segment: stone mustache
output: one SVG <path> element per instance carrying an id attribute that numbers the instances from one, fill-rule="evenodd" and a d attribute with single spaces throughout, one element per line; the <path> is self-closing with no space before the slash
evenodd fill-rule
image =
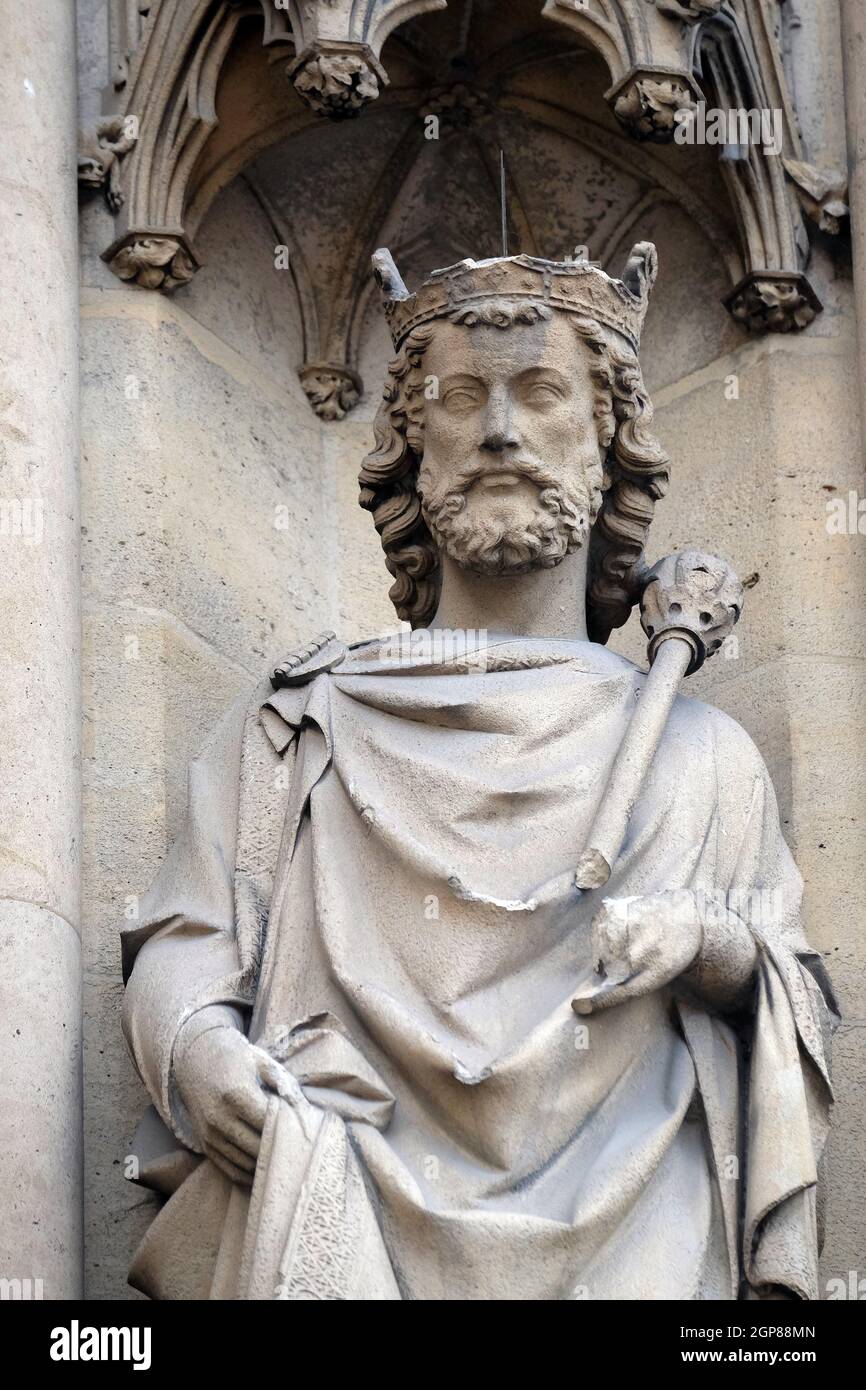
<path id="1" fill-rule="evenodd" d="M 832 1103 L 825 1048 L 835 1005 L 798 920 L 802 884 L 783 838 L 769 774 L 748 736 L 724 714 L 678 693 L 679 682 L 726 642 L 742 608 L 743 590 L 725 562 L 689 550 L 648 568 L 644 541 L 669 477 L 637 355 L 656 264 L 654 247 L 639 243 L 618 281 L 585 260 L 548 262 L 520 255 L 441 269 L 410 295 L 387 251 L 373 261 L 395 347 L 359 495 L 382 539 L 396 612 L 413 631 L 348 647 L 329 634 L 297 651 L 216 726 L 190 769 L 187 823 L 124 940 L 126 1037 L 153 1102 L 135 1141 L 140 1180 L 168 1198 L 135 1256 L 129 1281 L 155 1299 L 726 1299 L 818 1296 L 818 1167 Z M 604 646 L 637 604 L 649 642 L 648 674 Z"/>

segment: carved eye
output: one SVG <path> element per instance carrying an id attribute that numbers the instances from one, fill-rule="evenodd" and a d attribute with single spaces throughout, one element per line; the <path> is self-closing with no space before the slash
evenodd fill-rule
<path id="1" fill-rule="evenodd" d="M 473 409 L 479 404 L 479 397 L 477 393 L 466 387 L 454 387 L 444 393 L 443 402 L 448 410 L 465 411 Z"/>
<path id="2" fill-rule="evenodd" d="M 543 406 L 552 404 L 561 399 L 562 394 L 554 385 L 544 382 L 537 382 L 527 388 L 524 394 L 524 398 L 530 405 Z"/>

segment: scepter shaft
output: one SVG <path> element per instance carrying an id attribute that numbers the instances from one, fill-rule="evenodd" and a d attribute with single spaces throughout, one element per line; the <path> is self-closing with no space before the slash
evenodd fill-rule
<path id="1" fill-rule="evenodd" d="M 603 886 L 608 880 L 624 843 L 631 817 L 662 737 L 681 682 L 693 659 L 694 649 L 690 642 L 677 634 L 673 634 L 659 645 L 638 702 L 612 766 L 586 848 L 577 865 L 574 878 L 575 886 L 587 890 Z"/>
<path id="2" fill-rule="evenodd" d="M 667 557 L 650 570 L 641 600 L 641 623 L 647 636 L 650 670 L 638 702 L 612 766 L 588 840 L 574 873 L 574 885 L 580 890 L 593 890 L 607 883 L 626 840 L 630 819 L 651 767 L 683 678 L 701 668 L 705 660 L 719 650 L 740 617 L 744 590 L 727 562 L 693 550 Z"/>

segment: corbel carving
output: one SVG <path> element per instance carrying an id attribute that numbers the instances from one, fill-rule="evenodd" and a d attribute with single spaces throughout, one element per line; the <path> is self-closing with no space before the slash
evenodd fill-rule
<path id="1" fill-rule="evenodd" d="M 725 302 L 734 318 L 752 331 L 791 332 L 807 327 L 822 307 L 820 301 L 804 275 L 793 272 L 753 272 L 742 280 Z"/>
<path id="2" fill-rule="evenodd" d="M 612 84 L 605 95 L 619 120 L 635 138 L 663 142 L 673 139 L 676 110 L 689 107 L 703 95 L 694 75 L 694 53 L 697 22 L 718 11 L 724 0 L 629 0 L 546 0 L 541 14 L 574 30 L 588 46 L 599 52 L 608 67 Z"/>
<path id="3" fill-rule="evenodd" d="M 316 111 L 333 119 L 352 117 L 379 95 L 380 85 L 388 85 L 388 76 L 380 61 L 381 48 L 389 34 L 401 24 L 424 13 L 445 8 L 446 0 L 346 0 L 289 0 L 288 6 L 296 56 L 289 66 L 289 74 L 298 93 Z"/>
<path id="4" fill-rule="evenodd" d="M 803 218 L 804 211 L 826 231 L 835 231 L 844 209 L 844 190 L 840 179 L 803 163 L 798 130 L 785 84 L 777 42 L 764 5 L 753 0 L 545 0 L 543 15 L 572 29 L 605 60 L 613 83 L 605 95 L 620 122 L 637 139 L 662 142 L 678 140 L 684 112 L 693 111 L 699 101 L 712 111 L 767 113 L 779 141 L 726 142 L 720 150 L 720 167 L 736 216 L 740 242 L 741 272 L 726 303 L 732 315 L 752 330 L 786 332 L 805 328 L 822 306 L 805 275 L 810 248 Z"/>
<path id="5" fill-rule="evenodd" d="M 344 364 L 325 362 L 313 362 L 302 365 L 298 371 L 300 382 L 313 410 L 320 419 L 329 422 L 342 420 L 360 400 L 362 389 L 361 379 L 355 371 Z"/>
<path id="6" fill-rule="evenodd" d="M 799 201 L 804 211 L 820 229 L 831 234 L 839 234 L 841 219 L 849 215 L 847 174 L 837 169 L 820 168 L 804 162 L 785 158 L 782 163 L 793 184 Z"/>
<path id="7" fill-rule="evenodd" d="M 111 116 L 102 118 L 92 127 L 80 132 L 77 164 L 79 185 L 87 189 L 103 188 L 109 208 L 115 213 L 119 211 L 124 201 L 119 175 L 121 158 L 131 150 L 137 138 L 137 122 L 134 117 Z"/>
<path id="8" fill-rule="evenodd" d="M 251 173 L 245 177 L 273 228 L 275 242 L 289 248 L 288 267 L 296 290 L 301 322 L 302 340 L 301 364 L 297 369 L 299 380 L 314 413 L 325 422 L 341 421 L 356 407 L 365 390 L 358 369 L 358 338 L 367 298 L 372 286 L 369 270 L 370 259 L 381 237 L 381 230 L 424 143 L 422 120 L 409 124 L 390 153 L 377 181 L 373 183 L 355 225 L 344 230 L 344 251 L 337 274 L 326 278 L 313 276 L 295 231 L 291 208 L 276 206 Z"/>
<path id="9" fill-rule="evenodd" d="M 806 328 L 823 306 L 804 273 L 811 250 L 796 186 L 786 169 L 785 159 L 800 161 L 802 153 L 798 129 L 784 80 L 775 37 L 768 24 L 765 8 L 742 0 L 726 0 L 716 16 L 702 26 L 695 60 L 707 94 L 707 104 L 722 111 L 741 110 L 770 113 L 778 143 L 769 146 L 759 139 L 722 150 L 720 167 L 737 215 L 744 274 L 725 302 L 732 315 L 753 331 L 791 332 Z"/>
<path id="10" fill-rule="evenodd" d="M 137 235 L 132 239 L 126 239 L 114 253 L 110 261 L 111 269 L 123 281 L 133 281 L 143 288 L 169 291 L 190 282 L 199 264 L 181 236 L 151 235 Z"/>
<path id="11" fill-rule="evenodd" d="M 677 112 L 681 110 L 694 110 L 695 104 L 692 90 L 688 84 L 673 77 L 661 76 L 654 78 L 646 74 L 633 74 L 630 79 L 620 90 L 614 101 L 614 111 L 620 121 L 635 139 L 666 142 L 674 136 L 677 120 Z"/>

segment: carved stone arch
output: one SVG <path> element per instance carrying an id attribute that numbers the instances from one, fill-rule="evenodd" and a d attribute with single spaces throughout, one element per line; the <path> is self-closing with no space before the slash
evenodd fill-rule
<path id="1" fill-rule="evenodd" d="M 775 61 L 775 42 L 768 29 L 762 7 L 759 12 L 730 6 L 703 25 L 696 57 L 700 77 L 716 110 L 772 113 L 773 131 L 781 137 L 778 151 L 753 140 L 727 146 L 719 163 L 737 219 L 745 272 L 726 302 L 733 316 L 752 330 L 792 331 L 808 326 L 822 306 L 804 273 L 811 250 L 794 184 L 786 171 L 785 157 L 799 161 L 802 155 L 799 133 L 779 65 Z"/>
<path id="2" fill-rule="evenodd" d="M 827 181 L 803 162 L 799 133 L 787 89 L 778 44 L 761 0 L 545 0 L 542 15 L 569 28 L 605 60 L 612 82 L 606 96 L 619 120 L 637 140 L 683 143 L 689 109 L 701 117 L 700 102 L 719 110 L 764 112 L 781 122 L 782 144 L 778 150 L 753 141 L 734 149 L 729 141 L 722 151 L 722 174 L 739 230 L 742 273 L 726 302 L 734 317 L 752 330 L 790 331 L 805 328 L 822 306 L 804 273 L 810 251 L 800 204 L 809 208 L 809 188 Z M 820 224 L 830 231 L 838 224 L 826 217 Z"/>
<path id="3" fill-rule="evenodd" d="M 120 278 L 167 292 L 190 280 L 198 265 L 187 215 L 191 178 L 217 124 L 218 86 L 228 55 L 251 21 L 259 27 L 262 71 L 268 62 L 284 65 L 307 109 L 339 118 L 356 114 L 388 79 L 379 59 L 383 42 L 396 26 L 424 12 L 445 8 L 445 0 L 287 0 L 288 8 L 272 0 L 111 0 L 113 84 L 106 96 L 106 115 L 88 141 L 81 165 L 83 183 L 105 182 L 111 168 L 110 204 L 117 217 L 116 236 L 102 256 Z M 212 184 L 196 208 L 198 219 L 217 190 Z M 260 131 L 249 139 L 268 141 L 269 136 Z M 286 123 L 290 120 L 292 99 L 286 99 Z"/>
<path id="4" fill-rule="evenodd" d="M 320 318 L 313 289 L 313 278 L 306 259 L 292 228 L 280 209 L 276 208 L 265 191 L 250 172 L 241 176 L 267 218 L 273 231 L 276 247 L 285 247 L 287 251 L 288 271 L 295 291 L 301 323 L 303 360 L 307 361 L 317 350 L 320 339 Z"/>
<path id="5" fill-rule="evenodd" d="M 317 414 L 326 419 L 340 419 L 359 399 L 364 387 L 357 369 L 357 337 L 355 323 L 365 291 L 371 282 L 370 263 L 372 255 L 379 244 L 382 226 L 417 158 L 423 137 L 419 125 L 410 125 L 391 154 L 381 175 L 367 201 L 363 218 L 356 226 L 351 242 L 354 249 L 351 259 L 346 261 L 330 298 L 330 314 L 321 334 L 319 359 L 305 362 L 300 371 L 302 383 Z M 345 382 L 345 397 L 334 404 L 335 393 L 339 398 L 340 382 Z"/>
<path id="6" fill-rule="evenodd" d="M 717 13 L 726 0 L 545 0 L 541 13 L 547 18 L 568 27 L 604 59 L 612 83 L 605 95 L 618 118 L 637 139 L 664 141 L 673 138 L 676 111 L 700 99 L 702 94 L 694 72 L 698 24 L 708 16 Z"/>
<path id="7" fill-rule="evenodd" d="M 491 113 L 519 113 L 538 124 L 580 141 L 634 177 L 648 178 L 694 220 L 726 266 L 732 288 L 747 274 L 749 265 L 740 245 L 734 244 L 710 203 L 701 198 L 688 180 L 676 174 L 669 164 L 655 157 L 651 143 L 636 148 L 632 139 L 570 109 L 563 109 L 539 97 L 509 92 L 508 83 L 518 74 L 558 58 L 571 61 L 583 51 L 588 57 L 600 49 L 584 45 L 563 49 L 553 36 L 547 43 L 540 33 L 517 49 L 497 50 L 477 67 L 477 101 L 486 91 L 497 96 Z M 697 20 L 720 8 L 723 0 L 696 0 L 686 29 L 693 38 L 688 50 L 689 62 L 693 64 L 698 33 Z M 624 28 L 619 31 L 621 44 L 618 53 L 619 70 L 624 73 L 637 50 Z M 620 15 L 633 0 L 603 0 L 611 15 Z M 679 13 L 678 0 L 671 0 L 670 11 Z M 600 247 L 595 247 L 593 254 L 600 255 Z M 622 123 L 629 135 L 628 123 Z M 648 0 L 639 0 L 644 7 Z"/>
<path id="8" fill-rule="evenodd" d="M 468 132 L 492 186 L 497 181 L 502 119 L 517 116 L 569 136 L 633 176 L 660 189 L 701 228 L 728 267 L 731 291 L 725 300 L 734 316 L 750 328 L 801 328 L 819 307 L 803 273 L 809 249 L 789 160 L 755 147 L 726 153 L 720 174 L 733 211 L 727 222 L 646 140 L 670 139 L 680 101 L 690 106 L 705 93 L 714 103 L 751 102 L 783 111 L 785 151 L 799 157 L 799 139 L 772 33 L 762 6 L 747 0 L 521 0 L 525 23 L 518 43 L 477 29 L 471 78 L 446 79 L 448 51 L 440 37 L 458 28 L 453 10 L 434 25 L 395 26 L 444 5 L 444 0 L 306 0 L 277 8 L 275 0 L 111 0 L 123 22 L 115 28 L 115 78 L 110 125 L 90 163 L 90 174 L 111 158 L 111 194 L 118 234 L 104 255 L 117 275 L 149 288 L 172 289 L 188 281 L 197 267 L 194 238 L 217 192 L 271 147 L 326 128 L 307 91 L 307 104 L 294 94 L 285 74 L 300 72 L 299 60 L 339 56 L 347 44 L 366 45 L 378 64 L 385 35 L 391 35 L 386 61 L 396 80 L 372 105 L 346 98 L 373 148 L 380 140 L 389 157 L 371 180 L 365 205 L 326 276 L 323 294 L 304 265 L 299 238 L 305 227 L 292 205 L 270 210 L 277 242 L 291 247 L 305 340 L 299 374 L 315 410 L 325 419 L 341 418 L 359 397 L 357 325 L 370 257 L 422 143 L 423 117 L 434 114 L 444 128 Z M 626 132 L 645 141 L 640 147 L 610 123 L 574 112 L 567 91 L 561 105 L 515 89 L 515 75 L 559 57 L 572 64 L 582 50 L 594 66 L 591 91 L 598 90 L 597 54 L 606 62 L 613 83 L 606 94 Z M 509 164 L 507 174 L 512 245 L 531 252 L 538 250 L 532 216 L 524 210 L 520 171 Z M 374 123 L 396 109 L 408 113 L 404 132 Z M 336 115 L 346 115 L 345 90 L 334 97 Z M 595 253 L 611 241 L 602 227 Z M 659 91 L 670 78 L 671 102 Z M 342 86 L 360 93 L 353 76 Z M 640 109 L 628 114 L 637 92 Z"/>
<path id="9" fill-rule="evenodd" d="M 270 147 L 317 127 L 322 122 L 308 107 L 296 102 L 286 105 L 284 84 L 274 85 L 264 97 L 259 92 L 260 108 L 254 121 L 218 124 L 209 140 L 190 187 L 186 221 L 190 238 L 194 239 L 209 209 L 219 192 Z M 359 120 L 370 121 L 382 110 L 402 109 L 416 112 L 430 85 L 420 81 L 416 86 L 401 86 L 383 93 L 372 109 L 359 113 Z M 231 55 L 221 82 L 221 96 L 230 99 L 234 85 L 238 102 L 246 98 L 248 75 L 241 71 L 233 72 Z M 371 129 L 371 140 L 376 138 L 375 130 Z"/>
<path id="10" fill-rule="evenodd" d="M 170 290 L 191 279 L 198 264 L 184 220 L 190 174 L 217 122 L 216 95 L 220 73 L 242 22 L 256 16 L 263 26 L 263 47 L 274 45 L 291 54 L 291 36 L 286 15 L 265 0 L 237 3 L 233 0 L 154 0 L 143 20 L 135 47 L 120 60 L 112 97 L 117 111 L 135 133 L 135 142 L 124 159 L 120 179 L 117 237 L 102 255 L 112 269 L 123 280 L 133 280 L 144 287 Z"/>

